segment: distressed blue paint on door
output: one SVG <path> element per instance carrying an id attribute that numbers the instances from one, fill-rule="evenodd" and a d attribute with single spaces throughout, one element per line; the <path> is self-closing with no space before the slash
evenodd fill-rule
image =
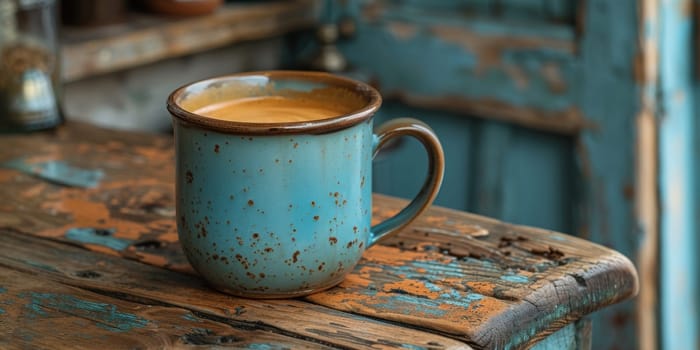
<path id="1" fill-rule="evenodd" d="M 698 225 L 697 204 L 700 188 L 696 186 L 700 153 L 693 143 L 697 141 L 697 108 L 694 104 L 693 92 L 698 90 L 693 79 L 693 60 L 697 61 L 698 57 L 693 58 L 692 21 L 689 1 L 671 0 L 659 6 L 659 51 L 660 57 L 659 84 L 660 108 L 659 121 L 660 209 L 663 214 L 660 221 L 661 245 L 661 325 L 662 345 L 664 349 L 688 349 L 700 347 L 699 322 L 700 315 L 699 302 L 698 236 L 700 229 Z"/>
<path id="2" fill-rule="evenodd" d="M 422 119 L 433 127 L 444 143 L 447 163 L 445 182 L 437 204 L 489 215 L 513 222 L 548 228 L 578 235 L 620 251 L 637 262 L 641 246 L 659 252 L 660 260 L 645 263 L 660 266 L 660 317 L 658 323 L 661 345 L 672 350 L 698 347 L 698 248 L 700 188 L 694 178 L 700 171 L 700 124 L 693 118 L 699 113 L 691 97 L 700 97 L 690 69 L 694 59 L 692 39 L 691 0 L 460 0 L 442 1 L 412 0 L 366 0 L 355 2 L 331 2 L 324 19 L 331 22 L 349 16 L 356 20 L 357 34 L 337 45 L 351 63 L 351 74 L 377 84 L 386 100 L 378 119 L 410 116 Z M 375 190 L 410 198 L 420 186 L 426 164 L 419 145 L 407 140 L 376 159 Z M 631 300 L 593 315 L 594 349 L 619 349 L 654 348 L 654 344 L 638 344 L 635 317 L 647 317 Z M 645 227 L 642 223 L 657 221 L 640 218 L 635 206 L 639 205 L 638 159 L 658 159 L 657 187 L 643 190 L 658 194 L 658 227 Z M 652 138 L 658 137 L 658 154 L 635 154 L 641 138 L 637 129 L 640 114 L 647 108 L 657 119 Z M 658 77 L 643 71 L 649 67 L 660 72 Z M 651 38 L 655 45 L 642 47 L 642 41 Z M 653 271 L 641 280 L 658 279 Z"/>

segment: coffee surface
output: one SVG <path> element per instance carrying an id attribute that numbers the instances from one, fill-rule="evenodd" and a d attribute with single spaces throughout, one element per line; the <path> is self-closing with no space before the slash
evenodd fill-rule
<path id="1" fill-rule="evenodd" d="M 194 113 L 211 118 L 229 121 L 252 123 L 278 123 L 312 121 L 330 118 L 348 113 L 347 107 L 324 101 L 311 99 L 300 99 L 278 96 L 266 96 L 264 97 L 241 98 L 212 104 L 193 110 Z"/>

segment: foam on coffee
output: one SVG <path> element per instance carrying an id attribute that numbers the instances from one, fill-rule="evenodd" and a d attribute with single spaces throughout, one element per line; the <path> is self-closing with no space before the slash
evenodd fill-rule
<path id="1" fill-rule="evenodd" d="M 311 121 L 330 118 L 344 114 L 348 112 L 342 105 L 336 105 L 321 100 L 293 98 L 281 96 L 264 96 L 262 97 L 254 97 L 242 98 L 206 105 L 193 111 L 194 113 L 211 118 L 229 121 L 252 123 L 278 123 Z"/>

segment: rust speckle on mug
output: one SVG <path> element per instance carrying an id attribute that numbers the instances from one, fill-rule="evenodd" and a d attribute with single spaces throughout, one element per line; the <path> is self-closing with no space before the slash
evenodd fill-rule
<path id="1" fill-rule="evenodd" d="M 311 206 L 314 207 L 315 207 L 316 204 L 315 201 L 311 201 Z"/>
<path id="2" fill-rule="evenodd" d="M 263 272 L 259 273 L 259 277 L 261 278 L 265 278 L 266 277 L 265 273 L 261 273 Z"/>
<path id="3" fill-rule="evenodd" d="M 247 203 L 249 207 L 250 206 L 254 206 L 254 201 L 251 199 L 249 199 Z"/>
<path id="4" fill-rule="evenodd" d="M 358 232 L 358 227 L 357 226 L 353 226 L 353 232 L 356 233 Z"/>
<path id="5" fill-rule="evenodd" d="M 319 220 L 319 216 L 317 215 L 316 214 L 313 218 L 314 221 L 318 221 Z"/>
<path id="6" fill-rule="evenodd" d="M 298 260 L 298 256 L 300 255 L 300 251 L 296 250 L 298 251 L 295 251 L 292 257 L 292 260 L 295 264 Z"/>
<path id="7" fill-rule="evenodd" d="M 363 188 L 365 184 L 365 176 L 362 176 L 361 181 L 360 187 Z"/>
<path id="8" fill-rule="evenodd" d="M 339 198 L 339 192 L 335 192 L 334 191 L 333 196 L 337 198 L 338 196 Z"/>
<path id="9" fill-rule="evenodd" d="M 364 242 L 360 242 L 358 246 L 361 250 L 362 249 L 364 245 Z"/>
<path id="10" fill-rule="evenodd" d="M 355 242 L 356 241 L 351 241 L 347 243 L 347 248 L 350 249 L 352 247 Z"/>
<path id="11" fill-rule="evenodd" d="M 186 173 L 186 181 L 189 185 L 190 184 L 193 182 L 193 175 L 191 171 L 189 169 Z"/>
<path id="12" fill-rule="evenodd" d="M 325 265 L 325 263 L 321 263 L 318 267 L 318 269 L 317 267 L 318 271 L 322 271 Z"/>
<path id="13" fill-rule="evenodd" d="M 249 264 L 246 258 L 241 255 L 242 254 L 238 254 L 235 256 L 236 258 L 246 270 L 249 268 Z"/>
<path id="14" fill-rule="evenodd" d="M 221 261 L 227 265 L 229 264 L 228 258 L 224 256 L 223 255 L 220 259 L 220 261 Z"/>
<path id="15" fill-rule="evenodd" d="M 254 279 L 256 278 L 256 275 L 250 272 L 247 272 L 246 274 L 249 278 Z"/>
<path id="16" fill-rule="evenodd" d="M 268 253 L 269 253 L 273 252 L 273 248 L 269 247 L 267 247 L 263 250 Z"/>
<path id="17" fill-rule="evenodd" d="M 214 152 L 218 154 L 220 149 L 220 146 L 217 144 L 215 144 L 214 148 Z"/>
<path id="18" fill-rule="evenodd" d="M 329 237 L 329 239 L 328 239 L 331 245 L 335 245 L 337 243 L 338 239 L 335 237 Z"/>
<path id="19" fill-rule="evenodd" d="M 293 148 L 296 148 L 294 149 L 298 148 L 299 144 L 300 143 L 296 142 L 293 144 Z"/>
<path id="20" fill-rule="evenodd" d="M 259 233 L 253 233 L 252 237 L 255 239 L 258 239 L 259 237 Z"/>

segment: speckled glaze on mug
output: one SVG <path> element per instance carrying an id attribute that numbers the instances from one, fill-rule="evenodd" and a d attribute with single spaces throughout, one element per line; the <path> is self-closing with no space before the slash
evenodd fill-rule
<path id="1" fill-rule="evenodd" d="M 283 71 L 271 71 L 240 74 L 209 79 L 183 86 L 172 93 L 168 100 L 168 109 L 173 116 L 176 148 L 176 208 L 180 243 L 190 263 L 201 276 L 217 289 L 234 295 L 256 298 L 286 298 L 310 294 L 336 285 L 351 271 L 367 248 L 404 227 L 431 204 L 439 189 L 443 176 L 444 158 L 438 139 L 426 125 L 414 119 L 396 119 L 388 122 L 373 133 L 372 116 L 382 103 L 379 93 L 366 84 L 323 73 Z M 372 158 L 387 140 L 404 135 L 416 137 L 428 149 L 429 167 L 427 179 L 417 197 L 397 215 L 375 226 L 371 226 L 372 198 Z M 348 98 L 361 102 L 352 113 L 308 122 L 270 123 L 243 123 L 209 118 L 190 112 L 208 104 L 244 97 L 291 95 L 295 98 Z"/>

